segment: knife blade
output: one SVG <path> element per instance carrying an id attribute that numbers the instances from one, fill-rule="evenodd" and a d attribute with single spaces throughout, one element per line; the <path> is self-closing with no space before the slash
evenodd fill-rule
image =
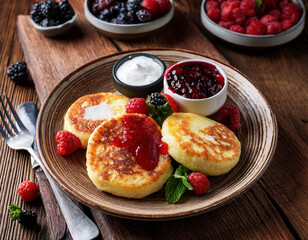
<path id="1" fill-rule="evenodd" d="M 36 177 L 40 187 L 41 198 L 42 198 L 44 205 L 46 216 L 48 220 L 49 228 L 50 239 L 71 239 L 71 236 L 66 226 L 65 220 L 58 204 L 52 191 L 48 181 L 45 175 L 36 160 L 31 156 L 31 161 L 32 167 L 36 173 Z M 35 139 L 35 129 L 37 117 L 38 114 L 34 102 L 26 102 L 21 104 L 17 108 L 17 113 L 21 120 L 25 126 Z M 33 145 L 33 149 L 37 152 L 36 142 L 34 141 Z"/>
<path id="2" fill-rule="evenodd" d="M 17 113 L 23 123 L 35 140 L 35 130 L 35 129 L 37 117 L 38 114 L 34 103 L 32 102 L 24 102 L 17 107 Z M 31 155 L 31 160 L 32 168 L 35 169 L 38 167 L 39 167 L 39 165 L 33 157 Z M 34 140 L 33 147 L 33 148 L 37 153 L 37 148 L 36 143 Z"/>

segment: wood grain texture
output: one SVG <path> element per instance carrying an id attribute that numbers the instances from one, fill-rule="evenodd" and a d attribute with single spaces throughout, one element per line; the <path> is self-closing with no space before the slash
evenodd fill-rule
<path id="1" fill-rule="evenodd" d="M 97 221 L 104 239 L 283 239 L 306 239 L 308 235 L 307 224 L 308 181 L 307 174 L 308 151 L 307 146 L 308 133 L 307 102 L 307 94 L 308 84 L 306 78 L 307 74 L 308 50 L 308 25 L 306 24 L 304 32 L 295 40 L 283 46 L 265 51 L 257 52 L 235 48 L 221 43 L 206 32 L 201 26 L 199 14 L 200 0 L 177 0 L 176 4 L 179 15 L 185 17 L 183 29 L 187 24 L 197 30 L 192 33 L 202 37 L 199 41 L 194 41 L 194 35 L 186 36 L 184 43 L 181 37 L 175 38 L 167 33 L 163 36 L 155 36 L 159 41 L 148 39 L 140 42 L 141 46 L 156 47 L 147 42 L 152 40 L 158 44 L 162 40 L 167 47 L 180 47 L 184 49 L 193 49 L 201 53 L 209 52 L 209 56 L 224 56 L 230 63 L 248 76 L 261 90 L 269 102 L 278 119 L 279 131 L 277 150 L 270 166 L 265 174 L 253 188 L 234 201 L 214 211 L 184 220 L 163 222 L 149 222 L 125 220 L 103 214 L 94 210 L 90 210 Z M 21 201 L 16 192 L 16 188 L 20 182 L 26 179 L 34 180 L 34 175 L 30 165 L 28 153 L 12 151 L 0 139 L 0 209 L 0 239 L 49 239 L 46 229 L 46 222 L 43 205 L 40 201 L 31 204 Z M 10 81 L 6 75 L 7 65 L 24 59 L 15 24 L 18 14 L 28 14 L 34 0 L 1 1 L 0 10 L 1 15 L 0 25 L 0 93 L 6 92 L 15 106 L 24 101 L 35 101 L 39 107 L 38 97 L 32 84 L 19 86 Z M 38 215 L 38 227 L 34 229 L 26 229 L 9 219 L 7 208 L 9 203 L 15 203 L 29 209 L 35 210 Z M 117 42 L 111 41 L 116 50 L 138 48 L 138 43 Z M 83 11 L 81 0 L 70 0 L 80 15 Z M 100 35 L 98 44 L 109 40 Z M 304 0 L 304 4 L 308 9 L 308 1 Z M 209 43 L 208 39 L 212 42 L 209 46 L 203 42 Z M 105 51 L 115 51 L 107 47 Z M 43 80 L 44 73 L 39 77 Z"/>

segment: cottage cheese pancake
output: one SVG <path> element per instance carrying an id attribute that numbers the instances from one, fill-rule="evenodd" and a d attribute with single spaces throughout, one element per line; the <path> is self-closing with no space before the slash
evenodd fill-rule
<path id="1" fill-rule="evenodd" d="M 157 161 L 155 165 L 139 164 L 136 157 L 130 149 L 132 145 L 125 147 L 124 140 L 124 135 L 130 132 L 124 120 L 127 116 L 132 117 L 134 122 L 138 122 L 139 120 L 143 120 L 147 123 L 151 123 L 152 128 L 149 134 L 145 128 L 142 129 L 143 134 L 148 137 L 152 135 L 160 136 L 158 141 L 161 141 L 160 127 L 151 119 L 141 114 L 127 114 L 127 115 L 106 121 L 96 128 L 89 140 L 86 156 L 87 160 L 87 169 L 89 177 L 97 188 L 102 191 L 108 192 L 114 195 L 129 198 L 142 198 L 150 194 L 159 190 L 167 180 L 172 172 L 171 160 L 168 154 L 162 154 L 157 147 Z M 126 137 L 129 138 L 129 143 L 137 141 L 141 144 L 135 152 L 144 146 L 143 142 L 135 138 Z M 151 152 L 153 152 L 152 145 L 149 145 Z M 148 143 L 148 138 L 143 140 Z M 142 158 L 146 156 L 141 154 Z M 152 168 L 149 170 L 145 169 Z"/>
<path id="2" fill-rule="evenodd" d="M 175 113 L 168 117 L 163 124 L 162 129 L 163 141 L 167 143 L 169 147 L 169 154 L 177 161 L 193 171 L 197 171 L 205 174 L 215 176 L 227 173 L 230 170 L 238 163 L 241 150 L 241 145 L 235 134 L 225 126 L 208 118 L 198 115 L 190 113 Z"/>
<path id="3" fill-rule="evenodd" d="M 70 131 L 80 138 L 82 144 L 82 148 L 87 148 L 88 140 L 91 134 L 97 126 L 98 126 L 103 122 L 112 118 L 125 114 L 125 107 L 129 99 L 126 97 L 121 95 L 110 93 L 96 93 L 98 94 L 87 95 L 80 98 L 71 105 L 66 114 L 64 118 L 64 130 Z"/>

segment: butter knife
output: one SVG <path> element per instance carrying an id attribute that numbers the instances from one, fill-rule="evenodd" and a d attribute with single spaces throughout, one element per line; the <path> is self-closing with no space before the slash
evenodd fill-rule
<path id="1" fill-rule="evenodd" d="M 65 216 L 62 215 L 66 220 L 71 234 L 74 239 L 92 239 L 98 236 L 99 232 L 97 226 L 89 219 L 86 216 L 76 205 L 61 189 L 57 187 L 55 183 L 50 179 L 48 182 L 53 185 L 49 192 L 53 193 L 53 188 L 60 204 L 61 209 L 63 214 L 69 214 Z M 37 113 L 35 106 L 33 102 L 29 102 L 18 105 L 17 112 L 20 118 L 23 122 L 26 127 L 32 135 L 35 134 L 35 128 Z M 35 159 L 31 159 L 32 166 L 33 166 L 36 172 L 40 170 L 42 174 L 42 171 Z M 84 224 L 84 228 L 80 229 L 76 228 L 78 224 L 79 220 Z M 47 205 L 50 207 L 50 203 L 48 204 L 44 202 L 45 210 Z M 33 147 L 35 152 L 37 153 L 36 145 Z M 53 226 L 58 226 L 59 222 L 51 225 Z M 56 236 L 55 240 L 61 238 L 61 236 Z M 42 198 L 44 198 L 44 194 L 48 191 L 44 191 Z M 44 184 L 46 185 L 50 187 L 50 184 Z M 46 176 L 44 181 L 47 181 Z M 54 195 L 51 196 L 55 199 Z M 64 223 L 60 225 L 65 225 Z M 50 209 L 47 210 L 50 211 Z"/>

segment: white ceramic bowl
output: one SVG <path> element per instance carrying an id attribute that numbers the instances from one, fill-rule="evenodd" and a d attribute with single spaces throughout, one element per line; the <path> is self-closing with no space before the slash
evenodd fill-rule
<path id="1" fill-rule="evenodd" d="M 188 112 L 195 113 L 200 115 L 207 116 L 211 115 L 218 111 L 224 104 L 226 100 L 227 96 L 227 89 L 228 81 L 227 76 L 223 70 L 216 64 L 212 62 L 198 59 L 190 59 L 192 60 L 187 60 L 179 62 L 173 65 L 166 70 L 164 76 L 164 94 L 168 94 L 174 98 L 178 105 L 181 112 Z M 208 98 L 198 99 L 190 99 L 174 93 L 170 90 L 166 79 L 169 72 L 175 67 L 188 62 L 195 62 L 208 63 L 214 65 L 218 69 L 220 73 L 224 78 L 225 82 L 224 83 L 224 87 L 216 94 Z"/>
<path id="2" fill-rule="evenodd" d="M 294 0 L 295 4 L 296 2 L 302 10 L 302 14 L 301 18 L 298 23 L 289 29 L 278 34 L 272 35 L 250 35 L 238 33 L 228 30 L 220 26 L 216 23 L 211 20 L 207 15 L 205 11 L 205 4 L 207 0 L 203 0 L 201 6 L 201 20 L 204 27 L 211 33 L 220 39 L 224 41 L 235 45 L 247 47 L 257 48 L 261 48 L 272 47 L 284 44 L 294 39 L 302 32 L 304 28 L 306 11 L 303 2 L 300 0 Z"/>
<path id="3" fill-rule="evenodd" d="M 153 21 L 145 23 L 131 24 L 116 24 L 101 20 L 96 17 L 91 13 L 90 8 L 90 4 L 91 0 L 85 0 L 84 5 L 84 12 L 87 19 L 90 23 L 92 25 L 98 30 L 108 37 L 116 39 L 125 40 L 129 40 L 138 39 L 149 35 L 165 26 L 172 18 L 174 14 L 174 7 L 173 0 L 170 0 L 172 6 L 169 12 L 163 16 Z"/>
<path id="4" fill-rule="evenodd" d="M 67 32 L 73 25 L 77 18 L 77 15 L 75 14 L 72 19 L 62 24 L 56 26 L 44 27 L 41 26 L 36 23 L 32 20 L 30 16 L 29 15 L 32 24 L 34 27 L 36 29 L 45 36 L 48 37 L 55 37 L 63 34 Z"/>

